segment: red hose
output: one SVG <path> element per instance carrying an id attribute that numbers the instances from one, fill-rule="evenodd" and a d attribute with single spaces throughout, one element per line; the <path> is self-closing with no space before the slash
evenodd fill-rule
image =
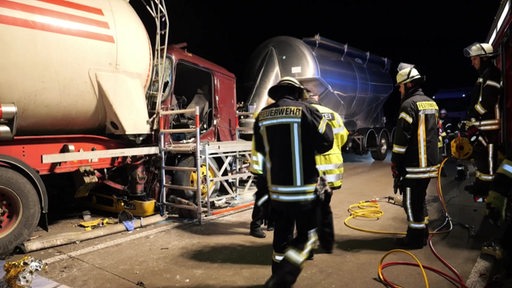
<path id="1" fill-rule="evenodd" d="M 254 201 L 246 203 L 237 206 L 216 210 L 212 212 L 212 215 L 218 215 L 222 214 L 239 210 L 249 207 L 254 205 Z"/>

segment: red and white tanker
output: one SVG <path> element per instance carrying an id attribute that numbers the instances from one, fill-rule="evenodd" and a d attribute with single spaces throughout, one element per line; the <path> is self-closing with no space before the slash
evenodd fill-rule
<path id="1" fill-rule="evenodd" d="M 152 48 L 144 25 L 127 1 L 96 1 L 92 7 L 91 1 L 20 1 L 8 0 L 0 2 L 0 33 L 2 37 L 0 68 L 3 72 L 0 81 L 0 103 L 14 103 L 17 109 L 16 135 L 38 135 L 104 132 L 120 135 L 131 134 L 150 134 L 149 120 L 145 95 L 151 79 L 152 59 Z"/>
<path id="2" fill-rule="evenodd" d="M 221 185 L 204 185 L 200 177 L 213 177 L 219 162 L 200 159 L 199 143 L 228 143 L 235 148 L 221 150 L 217 155 L 250 148 L 249 141 L 237 146 L 236 78 L 232 73 L 179 47 L 167 47 L 166 2 L 157 0 L 138 2 L 142 12 L 125 0 L 70 0 L 66 1 L 46 0 L 31 1 L 3 0 L 0 4 L 0 68 L 2 72 L 0 79 L 0 256 L 5 256 L 29 238 L 38 224 L 47 229 L 49 212 L 61 209 L 68 199 L 81 198 L 101 209 L 113 212 L 128 210 L 141 217 L 159 212 L 166 215 L 169 207 L 171 192 L 198 204 Z M 195 107 L 190 108 L 194 117 L 191 122 L 175 111 L 184 111 L 199 87 L 204 90 L 209 105 L 205 115 L 199 115 Z M 140 18 L 151 19 L 153 26 Z M 58 199 L 53 207 L 49 199 Z"/>

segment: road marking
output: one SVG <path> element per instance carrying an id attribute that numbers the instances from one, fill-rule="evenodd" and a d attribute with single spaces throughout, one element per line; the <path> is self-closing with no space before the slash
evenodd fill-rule
<path id="1" fill-rule="evenodd" d="M 42 261 L 45 263 L 50 264 L 59 261 L 75 257 L 84 254 L 115 245 L 135 239 L 154 234 L 171 229 L 175 225 L 168 225 L 132 235 L 123 237 L 119 239 L 114 240 L 82 249 L 71 252 L 61 255 L 55 256 Z"/>

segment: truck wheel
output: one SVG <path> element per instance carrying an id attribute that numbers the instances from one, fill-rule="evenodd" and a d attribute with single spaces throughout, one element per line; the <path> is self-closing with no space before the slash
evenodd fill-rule
<path id="1" fill-rule="evenodd" d="M 201 163 L 201 167 L 199 172 L 199 176 L 195 171 L 176 171 L 173 178 L 173 185 L 196 187 L 199 177 L 201 177 L 201 185 L 200 189 L 201 193 L 201 200 L 206 200 L 207 193 L 210 189 L 211 193 L 220 190 L 220 182 L 211 182 L 209 189 L 207 189 L 206 178 L 207 172 L 210 179 L 215 178 L 215 170 L 219 171 L 218 170 L 218 166 L 214 163 L 210 163 L 209 172 L 206 171 L 206 163 Z M 196 194 L 196 190 L 182 190 L 174 189 L 173 194 L 184 199 L 194 203 L 197 205 L 201 205 L 201 203 L 197 203 Z M 191 156 L 186 158 L 177 165 L 180 167 L 194 167 L 194 157 Z"/>
<path id="2" fill-rule="evenodd" d="M 29 238 L 34 231 L 38 224 L 41 211 L 38 194 L 30 181 L 20 174 L 8 168 L 0 167 L 0 257 L 7 255 L 12 252 L 16 246 L 22 243 Z"/>
<path id="3" fill-rule="evenodd" d="M 389 138 L 387 134 L 388 133 L 381 132 L 383 133 L 380 133 L 377 145 L 377 149 L 371 150 L 371 155 L 374 160 L 381 161 L 385 160 L 387 156 L 389 145 Z"/>

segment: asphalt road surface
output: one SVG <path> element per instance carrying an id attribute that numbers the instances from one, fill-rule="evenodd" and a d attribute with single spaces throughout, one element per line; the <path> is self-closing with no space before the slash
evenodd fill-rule
<path id="1" fill-rule="evenodd" d="M 344 186 L 335 192 L 332 202 L 335 224 L 336 242 L 333 254 L 316 254 L 314 260 L 307 261 L 296 284 L 295 288 L 324 287 L 387 287 L 383 281 L 404 287 L 485 287 L 494 258 L 480 253 L 480 247 L 483 241 L 489 240 L 492 231 L 484 217 L 485 209 L 484 204 L 474 202 L 472 197 L 462 189 L 471 180 L 455 181 L 455 160 L 446 161 L 447 176 L 441 178 L 440 190 L 437 181 L 431 181 L 427 197 L 432 237 L 430 245 L 418 250 L 401 250 L 394 246 L 394 239 L 405 234 L 406 224 L 405 214 L 402 207 L 388 202 L 385 197 L 394 196 L 389 161 L 374 161 L 368 156 L 345 155 Z M 81 287 L 261 287 L 270 275 L 272 231 L 267 231 L 267 238 L 261 239 L 252 237 L 248 234 L 251 211 L 250 207 L 234 211 L 226 216 L 209 218 L 201 224 L 169 218 L 131 231 L 125 231 L 91 239 L 14 255 L 5 261 L 14 261 L 24 256 L 31 256 L 46 263 L 46 269 L 35 273 L 32 287 Z M 82 220 L 78 218 L 64 219 L 50 228 L 50 232 L 39 231 L 37 236 L 45 237 L 67 228 L 76 232 L 77 224 Z"/>

